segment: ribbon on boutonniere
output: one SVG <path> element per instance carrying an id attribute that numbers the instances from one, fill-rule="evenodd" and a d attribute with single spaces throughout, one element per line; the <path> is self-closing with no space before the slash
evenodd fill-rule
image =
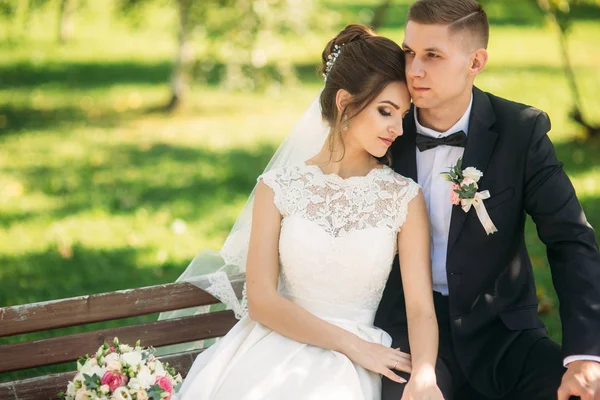
<path id="1" fill-rule="evenodd" d="M 455 166 L 451 167 L 449 172 L 443 172 L 442 176 L 452 184 L 450 193 L 451 201 L 454 205 L 461 206 L 462 210 L 466 213 L 473 207 L 483 227 L 488 235 L 492 234 L 498 231 L 496 227 L 489 216 L 484 204 L 484 200 L 489 199 L 491 196 L 488 190 L 478 192 L 478 182 L 484 174 L 472 166 L 462 170 L 462 158 L 460 158 Z"/>

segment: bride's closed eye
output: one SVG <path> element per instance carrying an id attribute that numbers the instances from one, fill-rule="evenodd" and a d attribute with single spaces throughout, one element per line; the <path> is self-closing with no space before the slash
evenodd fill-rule
<path id="1" fill-rule="evenodd" d="M 385 110 L 387 109 L 383 108 L 378 108 L 379 113 L 383 116 L 391 116 L 391 113 Z"/>

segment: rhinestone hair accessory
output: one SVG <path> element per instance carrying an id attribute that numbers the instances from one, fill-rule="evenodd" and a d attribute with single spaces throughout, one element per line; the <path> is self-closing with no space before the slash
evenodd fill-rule
<path id="1" fill-rule="evenodd" d="M 326 68 L 324 73 L 323 74 L 324 81 L 326 82 L 327 78 L 327 77 L 333 66 L 341 51 L 341 49 L 344 45 L 345 44 L 339 45 L 335 44 L 332 53 L 328 56 L 328 60 L 326 63 Z"/>

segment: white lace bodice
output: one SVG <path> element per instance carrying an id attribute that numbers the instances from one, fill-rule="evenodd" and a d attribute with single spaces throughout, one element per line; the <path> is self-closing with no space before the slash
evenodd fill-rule
<path id="1" fill-rule="evenodd" d="M 334 174 L 324 174 L 318 166 L 306 165 L 296 165 L 272 170 L 258 177 L 274 191 L 274 201 L 282 216 L 279 245 L 280 261 L 280 292 L 293 297 L 360 309 L 375 310 L 381 298 L 397 249 L 397 234 L 406 219 L 408 205 L 418 192 L 419 186 L 413 181 L 396 173 L 389 167 L 374 169 L 367 176 L 344 179 Z"/>

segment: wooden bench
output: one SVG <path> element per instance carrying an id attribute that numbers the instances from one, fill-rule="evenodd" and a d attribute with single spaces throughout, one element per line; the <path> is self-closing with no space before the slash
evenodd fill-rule
<path id="1" fill-rule="evenodd" d="M 168 284 L 23 305 L 0 308 L 0 338 L 53 329 L 138 316 L 219 303 L 213 296 L 188 283 Z M 81 356 L 94 353 L 103 342 L 118 337 L 121 343 L 134 344 L 140 338 L 143 347 L 158 347 L 190 342 L 223 336 L 237 322 L 232 311 L 219 311 L 175 319 L 150 322 L 29 341 L 0 345 L 0 373 L 71 362 L 75 370 L 75 361 Z M 67 383 L 74 377 L 76 370 L 17 380 L 0 384 L 0 400 L 41 400 L 56 399 L 57 394 L 66 390 Z M 160 356 L 162 361 L 167 362 L 185 377 L 195 358 L 203 349 Z M 240 284 L 236 284 L 235 291 L 241 293 Z"/>

